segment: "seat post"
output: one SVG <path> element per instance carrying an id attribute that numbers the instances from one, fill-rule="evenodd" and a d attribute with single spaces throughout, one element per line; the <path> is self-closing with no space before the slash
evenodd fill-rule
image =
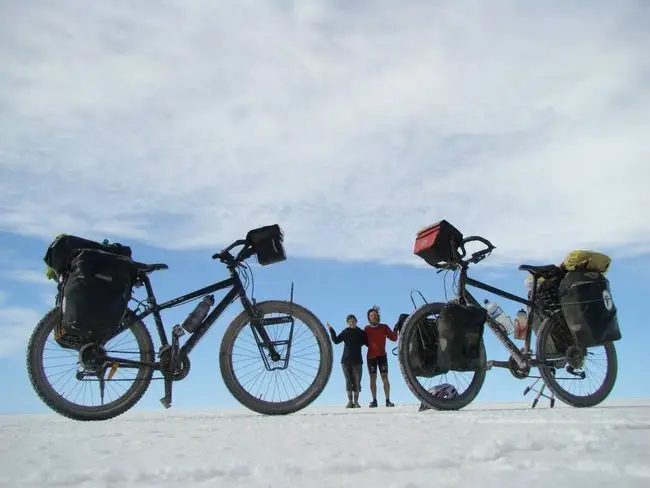
<path id="1" fill-rule="evenodd" d="M 148 275 L 147 274 L 143 272 L 142 275 L 141 280 L 143 283 L 145 287 L 148 297 L 147 296 L 147 301 L 151 306 L 155 306 L 156 305 L 156 301 L 152 285 Z"/>

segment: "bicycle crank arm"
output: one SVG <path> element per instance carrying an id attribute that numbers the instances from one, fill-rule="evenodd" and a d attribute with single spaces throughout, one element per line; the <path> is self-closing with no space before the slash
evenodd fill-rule
<path id="1" fill-rule="evenodd" d="M 169 409 L 172 404 L 172 380 L 168 378 L 164 380 L 164 389 L 165 395 L 159 400 L 165 409 Z"/>
<path id="2" fill-rule="evenodd" d="M 181 362 L 180 357 L 180 353 L 179 338 L 183 336 L 186 333 L 180 325 L 175 325 L 172 330 L 172 340 L 169 349 L 169 353 L 170 357 L 168 363 L 162 372 L 164 377 L 164 396 L 159 400 L 165 409 L 169 409 L 172 405 L 172 391 L 175 372 Z"/>
<path id="3" fill-rule="evenodd" d="M 488 360 L 487 363 L 487 370 L 489 370 L 493 367 L 509 369 L 509 363 L 508 361 Z"/>

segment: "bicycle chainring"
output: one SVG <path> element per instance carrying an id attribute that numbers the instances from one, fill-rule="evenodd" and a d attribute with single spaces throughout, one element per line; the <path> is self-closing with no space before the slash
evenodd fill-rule
<path id="1" fill-rule="evenodd" d="M 520 368 L 516 361 L 511 356 L 508 361 L 508 370 L 515 378 L 519 379 L 523 379 L 527 378 L 530 374 L 531 369 L 530 367 Z"/>
<path id="2" fill-rule="evenodd" d="M 161 372 L 166 379 L 170 378 L 174 381 L 180 381 L 187 377 L 190 371 L 191 365 L 189 357 L 185 354 L 179 351 L 180 359 L 174 371 L 170 371 L 171 365 L 170 366 L 171 351 L 171 347 L 160 352 L 160 362 Z"/>

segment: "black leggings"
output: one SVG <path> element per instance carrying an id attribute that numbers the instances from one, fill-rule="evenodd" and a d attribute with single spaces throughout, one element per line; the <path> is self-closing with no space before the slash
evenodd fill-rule
<path id="1" fill-rule="evenodd" d="M 343 371 L 346 381 L 346 391 L 359 392 L 361 391 L 362 364 L 350 364 L 342 363 L 342 367 Z"/>

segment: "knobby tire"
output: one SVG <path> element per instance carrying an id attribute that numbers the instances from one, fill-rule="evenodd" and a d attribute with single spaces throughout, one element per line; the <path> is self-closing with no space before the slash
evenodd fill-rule
<path id="1" fill-rule="evenodd" d="M 68 401 L 55 392 L 45 377 L 43 369 L 43 353 L 45 345 L 50 335 L 59 322 L 60 309 L 53 307 L 39 322 L 32 333 L 27 347 L 27 372 L 34 390 L 43 402 L 51 409 L 62 416 L 79 421 L 98 421 L 111 419 L 124 413 L 135 405 L 142 397 L 149 387 L 153 374 L 153 369 L 149 367 L 143 367 L 138 370 L 138 375 L 134 381 L 134 385 L 125 394 L 109 404 L 93 407 L 80 406 Z M 153 344 L 149 331 L 140 320 L 131 324 L 129 328 L 136 338 L 140 351 L 140 360 L 153 362 L 155 356 Z"/>
<path id="2" fill-rule="evenodd" d="M 606 352 L 607 360 L 607 370 L 605 380 L 598 390 L 592 394 L 584 397 L 573 395 L 559 385 L 550 368 L 539 366 L 540 375 L 548 388 L 564 403 L 572 407 L 581 408 L 587 408 L 595 406 L 601 403 L 607 398 L 614 388 L 618 371 L 618 367 L 617 352 L 613 343 L 609 342 L 603 346 Z M 553 326 L 564 326 L 559 324 L 547 317 L 540 326 L 536 343 L 536 358 L 543 361 L 546 357 L 543 345 L 549 340 L 551 340 L 550 336 Z"/>
<path id="3" fill-rule="evenodd" d="M 302 410 L 318 398 L 328 383 L 333 368 L 333 354 L 329 336 L 322 322 L 310 311 L 304 307 L 287 301 L 264 301 L 256 305 L 262 315 L 277 313 L 289 315 L 290 310 L 292 316 L 306 324 L 316 337 L 320 352 L 320 363 L 318 372 L 311 385 L 301 394 L 297 398 L 282 402 L 268 402 L 255 397 L 240 385 L 234 374 L 232 362 L 232 349 L 236 338 L 240 331 L 250 323 L 250 317 L 245 311 L 241 312 L 231 323 L 225 332 L 220 348 L 220 367 L 222 378 L 226 386 L 235 399 L 244 406 L 253 411 L 266 415 L 287 415 Z"/>
<path id="4" fill-rule="evenodd" d="M 420 383 L 410 367 L 409 354 L 408 348 L 413 334 L 417 332 L 416 325 L 430 314 L 439 314 L 445 304 L 438 302 L 423 305 L 411 314 L 404 323 L 400 335 L 398 346 L 398 354 L 400 369 L 405 382 L 415 397 L 435 410 L 459 410 L 467 406 L 476 398 L 484 383 L 487 369 L 486 352 L 483 339 L 481 343 L 482 367 L 474 372 L 474 376 L 467 390 L 457 397 L 450 399 L 439 399 L 432 396 Z"/>

